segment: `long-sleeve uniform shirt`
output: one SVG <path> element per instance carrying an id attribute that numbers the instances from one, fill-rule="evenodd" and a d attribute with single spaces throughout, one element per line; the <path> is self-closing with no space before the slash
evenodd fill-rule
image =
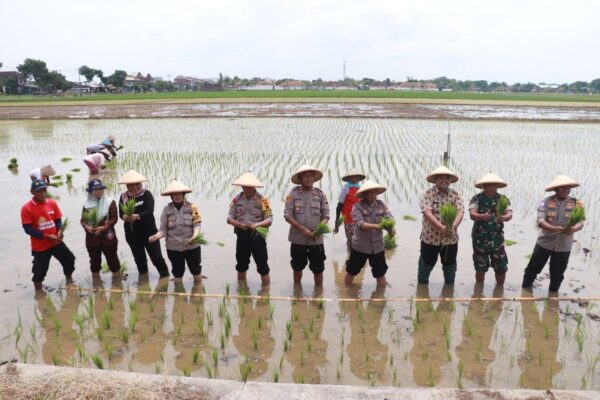
<path id="1" fill-rule="evenodd" d="M 362 227 L 365 222 L 375 224 L 379 224 L 382 218 L 393 218 L 388 206 L 381 200 L 377 200 L 372 204 L 368 204 L 365 198 L 354 205 L 352 209 L 352 217 L 355 224 L 355 230 L 352 239 L 352 249 L 365 254 L 376 254 L 384 251 L 383 230 L 363 230 Z"/>
<path id="2" fill-rule="evenodd" d="M 266 197 L 264 197 L 256 191 L 249 199 L 244 196 L 242 192 L 234 197 L 229 207 L 228 217 L 228 221 L 234 220 L 243 224 L 248 224 L 259 223 L 267 220 L 272 223 L 272 212 L 269 201 Z"/>
<path id="3" fill-rule="evenodd" d="M 166 249 L 176 251 L 185 251 L 194 249 L 200 246 L 199 244 L 188 244 L 188 242 L 193 236 L 194 229 L 201 226 L 201 217 L 196 205 L 188 202 L 184 201 L 179 211 L 172 202 L 163 208 L 160 220 L 160 231 L 166 235 Z"/>
<path id="4" fill-rule="evenodd" d="M 299 223 L 313 232 L 317 225 L 321 221 L 330 218 L 329 205 L 326 195 L 319 188 L 314 188 L 307 190 L 300 186 L 296 186 L 291 190 L 286 199 L 284 214 L 286 221 L 291 217 Z M 314 240 L 305 236 L 302 231 L 290 225 L 288 240 L 292 243 L 302 245 L 314 245 L 323 243 L 323 237 L 319 236 Z"/>

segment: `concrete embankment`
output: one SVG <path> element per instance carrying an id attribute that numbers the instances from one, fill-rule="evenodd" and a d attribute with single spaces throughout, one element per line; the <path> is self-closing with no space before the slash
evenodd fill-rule
<path id="1" fill-rule="evenodd" d="M 386 399 L 431 400 L 590 400 L 600 398 L 600 392 L 568 390 L 558 390 L 546 391 L 524 390 L 483 389 L 473 390 L 377 387 L 295 384 L 256 382 L 242 382 L 214 379 L 192 378 L 79 368 L 60 367 L 26 364 L 8 364 L 0 367 L 0 399 L 18 400 L 35 398 L 52 399 L 222 399 L 274 400 L 295 399 L 301 400 L 308 399 Z"/>

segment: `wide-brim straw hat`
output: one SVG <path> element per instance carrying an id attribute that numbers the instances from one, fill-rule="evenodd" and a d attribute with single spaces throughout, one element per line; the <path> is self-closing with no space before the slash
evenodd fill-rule
<path id="1" fill-rule="evenodd" d="M 427 177 L 427 181 L 431 183 L 435 183 L 435 177 L 439 175 L 449 175 L 451 178 L 451 183 L 456 183 L 459 179 L 457 175 L 446 167 L 444 166 L 440 166 L 430 173 Z"/>
<path id="2" fill-rule="evenodd" d="M 243 174 L 232 183 L 232 185 L 244 187 L 262 188 L 265 186 L 252 174 L 253 173 L 247 172 Z"/>
<path id="3" fill-rule="evenodd" d="M 355 197 L 360 198 L 362 198 L 365 193 L 368 192 L 372 191 L 376 191 L 377 194 L 380 194 L 386 191 L 387 189 L 386 187 L 382 185 L 372 181 L 366 180 L 361 186 L 359 190 L 356 192 Z"/>
<path id="4" fill-rule="evenodd" d="M 359 177 L 359 180 L 363 181 L 366 177 L 366 176 L 360 169 L 356 168 L 351 168 L 353 169 L 348 170 L 341 179 L 342 181 L 347 182 L 348 182 L 350 178 L 354 176 Z"/>
<path id="5" fill-rule="evenodd" d="M 129 170 L 119 179 L 118 183 L 121 184 L 132 184 L 141 183 L 147 181 L 147 179 L 142 175 L 136 171 L 132 169 L 130 170 Z"/>
<path id="6" fill-rule="evenodd" d="M 48 176 L 52 176 L 56 175 L 56 172 L 54 168 L 50 165 L 46 165 L 39 168 L 42 175 Z"/>
<path id="7" fill-rule="evenodd" d="M 305 172 L 314 172 L 315 174 L 315 182 L 320 180 L 323 176 L 323 172 L 318 169 L 308 165 L 303 165 L 292 175 L 291 179 L 292 183 L 297 184 L 301 184 L 299 177 L 299 175 Z"/>
<path id="8" fill-rule="evenodd" d="M 498 188 L 503 188 L 507 186 L 507 184 L 503 179 L 492 173 L 487 173 L 487 174 L 483 176 L 480 180 L 475 183 L 475 187 L 483 190 L 483 186 L 487 184 L 493 184 L 497 185 Z"/>
<path id="9" fill-rule="evenodd" d="M 175 179 L 161 192 L 161 196 L 165 196 L 177 193 L 191 193 L 192 189 L 188 187 L 179 181 Z"/>
<path id="10" fill-rule="evenodd" d="M 546 185 L 545 191 L 552 191 L 559 187 L 563 187 L 566 186 L 570 188 L 574 188 L 580 186 L 578 182 L 571 178 L 561 174 L 558 174 L 552 181 L 547 187 Z"/>
<path id="11" fill-rule="evenodd" d="M 114 142 L 115 140 L 115 136 L 111 135 L 108 135 L 107 138 L 110 142 Z"/>

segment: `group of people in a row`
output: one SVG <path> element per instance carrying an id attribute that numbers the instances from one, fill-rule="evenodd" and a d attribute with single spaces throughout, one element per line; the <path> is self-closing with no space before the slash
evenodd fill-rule
<path id="1" fill-rule="evenodd" d="M 102 253 L 114 277 L 118 276 L 121 267 L 117 252 L 115 225 L 120 217 L 124 222 L 124 234 L 140 274 L 148 273 L 147 253 L 161 277 L 169 277 L 169 270 L 162 254 L 159 240 L 165 238 L 167 253 L 175 281 L 180 282 L 187 266 L 196 281 L 201 281 L 201 217 L 197 206 L 184 197 L 193 190 L 175 179 L 160 194 L 172 198 L 162 211 L 158 230 L 154 219 L 154 197 L 143 185 L 147 178 L 130 169 L 117 181 L 127 188 L 116 200 L 109 197 L 102 182 L 98 178 L 88 181 L 88 195 L 82 210 L 81 224 L 86 233 L 86 242 L 92 274 L 100 274 Z M 384 185 L 368 180 L 362 170 L 352 169 L 341 178 L 345 183 L 340 194 L 336 210 L 335 234 L 343 224 L 349 253 L 346 262 L 345 284 L 350 284 L 368 260 L 378 286 L 386 285 L 387 264 L 385 255 L 384 230 L 391 239 L 395 235 L 393 217 L 386 203 L 377 197 L 387 189 Z M 306 266 L 313 273 L 315 285 L 322 285 L 326 258 L 323 237 L 330 219 L 329 203 L 323 191 L 313 185 L 324 176 L 321 170 L 304 164 L 290 178 L 295 185 L 285 199 L 284 219 L 290 226 L 288 236 L 294 283 L 300 283 Z M 418 283 L 427 284 L 435 264 L 440 256 L 445 284 L 453 285 L 457 268 L 458 237 L 457 229 L 464 217 L 465 208 L 460 194 L 449 186 L 460 178 L 445 166 L 441 166 L 427 175 L 427 181 L 434 185 L 421 195 L 420 206 L 423 216 L 420 256 L 418 263 Z M 550 291 L 557 292 L 564 277 L 573 241 L 573 233 L 583 228 L 583 221 L 567 227 L 569 216 L 580 202 L 569 196 L 571 188 L 579 186 L 577 181 L 559 174 L 544 190 L 555 193 L 541 201 L 538 207 L 537 216 L 540 233 L 531 258 L 525 269 L 522 286 L 528 289 L 550 258 Z M 494 270 L 497 284 L 503 285 L 508 265 L 504 242 L 504 223 L 512 219 L 512 210 L 509 199 L 497 192 L 508 184 L 495 174 L 488 173 L 475 183 L 475 187 L 483 190 L 471 199 L 468 206 L 469 216 L 474 222 L 472 232 L 473 258 L 476 280 L 481 283 L 490 267 Z M 269 200 L 256 191 L 264 185 L 248 171 L 232 183 L 242 189 L 230 203 L 227 223 L 233 226 L 236 237 L 236 267 L 238 279 L 244 280 L 253 256 L 263 285 L 270 283 L 265 229 L 272 224 L 273 217 Z M 21 213 L 23 228 L 31 238 L 33 261 L 33 281 L 36 289 L 41 289 L 52 255 L 58 259 L 68 280 L 74 270 L 75 257 L 62 240 L 62 214 L 56 202 L 46 197 L 46 181 L 34 178 L 31 185 L 32 199 L 23 206 Z M 443 207 L 453 204 L 452 222 L 445 221 Z"/>

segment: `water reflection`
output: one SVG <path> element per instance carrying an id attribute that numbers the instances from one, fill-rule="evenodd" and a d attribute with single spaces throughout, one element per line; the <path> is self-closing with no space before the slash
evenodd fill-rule
<path id="1" fill-rule="evenodd" d="M 286 323 L 287 337 L 289 347 L 285 354 L 287 361 L 294 367 L 292 375 L 295 382 L 300 383 L 321 383 L 321 368 L 326 365 L 327 341 L 321 338 L 325 313 L 325 302 L 302 301 L 303 294 L 300 286 L 296 286 L 293 295 L 301 299 L 293 302 L 291 308 L 291 319 Z M 322 293 L 320 288 L 315 288 L 314 297 L 320 297 Z"/>
<path id="2" fill-rule="evenodd" d="M 523 353 L 519 358 L 519 362 L 522 372 L 520 383 L 522 387 L 533 389 L 549 389 L 553 387 L 552 380 L 562 369 L 562 365 L 556 360 L 560 336 L 559 331 L 560 320 L 559 315 L 559 302 L 550 300 L 544 303 L 541 319 L 537 307 L 538 303 L 531 301 L 520 301 L 524 324 L 523 334 L 526 342 L 526 347 Z M 522 297 L 532 297 L 532 292 L 523 289 Z"/>
<path id="3" fill-rule="evenodd" d="M 248 375 L 248 379 L 255 380 L 265 374 L 268 368 L 268 361 L 271 357 L 273 353 L 275 345 L 275 340 L 272 335 L 271 305 L 269 300 L 265 299 L 255 300 L 250 300 L 243 298 L 237 298 L 237 307 L 239 315 L 238 333 L 231 338 L 239 354 L 243 356 L 251 366 L 251 369 Z M 264 296 L 268 298 L 269 294 L 269 287 L 264 287 L 257 292 L 257 296 Z M 248 286 L 243 282 L 240 291 L 244 294 L 249 294 Z"/>
<path id="4" fill-rule="evenodd" d="M 173 330 L 170 335 L 173 347 L 175 351 L 175 367 L 180 371 L 188 375 L 193 371 L 199 371 L 202 367 L 202 361 L 209 358 L 212 348 L 209 343 L 208 336 L 209 332 L 212 328 L 211 317 L 207 317 L 204 307 L 204 301 L 202 297 L 196 296 L 188 296 L 182 283 L 175 284 L 175 293 L 185 295 L 176 295 L 173 302 L 172 319 Z M 201 293 L 202 286 L 200 282 L 195 282 L 191 290 L 191 294 L 196 294 Z M 199 356 L 195 357 L 194 352 L 197 352 Z"/>
<path id="5" fill-rule="evenodd" d="M 148 294 L 138 293 L 131 304 L 136 304 L 138 320 L 135 325 L 135 329 L 131 334 L 132 347 L 137 349 L 133 356 L 135 361 L 145 365 L 155 364 L 155 369 L 160 371 L 161 367 L 158 363 L 164 352 L 166 346 L 167 338 L 164 328 L 166 311 L 165 312 L 166 303 L 168 296 L 161 294 L 167 291 L 169 282 L 168 278 L 161 278 L 158 281 L 153 294 Z M 152 291 L 147 274 L 141 274 L 137 283 L 139 291 Z M 135 319 L 136 312 L 132 313 L 131 307 L 127 318 L 130 331 Z"/>
<path id="6" fill-rule="evenodd" d="M 478 386 L 486 386 L 486 375 L 487 367 L 496 359 L 496 354 L 490 347 L 496 324 L 502 312 L 502 301 L 496 301 L 485 302 L 476 300 L 469 302 L 468 309 L 463 322 L 462 331 L 462 343 L 456 348 L 456 352 L 463 369 L 463 375 L 465 379 L 474 381 Z M 484 284 L 478 282 L 474 287 L 472 298 L 476 299 L 483 297 Z M 503 286 L 495 286 L 493 292 L 493 297 L 502 297 L 504 292 Z"/>
<path id="7" fill-rule="evenodd" d="M 452 307 L 451 302 L 439 302 L 437 307 L 430 301 L 415 302 L 415 316 L 413 322 L 414 330 L 414 338 L 413 347 L 410 353 L 410 358 L 413 365 L 413 378 L 417 385 L 433 387 L 439 383 L 442 377 L 441 369 L 448 363 L 450 358 L 449 353 L 451 334 Z M 430 298 L 428 285 L 417 284 L 416 298 Z M 449 298 L 453 297 L 454 290 L 453 286 L 444 285 L 440 297 Z"/>
<path id="8" fill-rule="evenodd" d="M 125 324 L 125 304 L 126 298 L 122 290 L 122 284 L 120 279 L 111 280 L 110 289 L 115 289 L 115 292 L 110 291 L 106 292 L 102 291 L 95 293 L 94 298 L 93 310 L 96 323 L 96 336 L 100 347 L 99 352 L 103 352 L 108 362 L 109 367 L 114 368 L 122 361 L 124 352 L 126 351 L 128 343 L 125 339 L 128 335 L 127 328 Z M 103 289 L 102 282 L 96 277 L 92 282 L 94 289 Z"/>
<path id="9" fill-rule="evenodd" d="M 36 292 L 35 299 L 38 314 L 43 320 L 42 328 L 44 329 L 46 339 L 42 346 L 42 356 L 45 363 L 50 365 L 55 364 L 60 364 L 64 365 L 72 362 L 72 357 L 75 352 L 78 333 L 73 327 L 73 318 L 76 313 L 80 303 L 78 293 L 72 290 L 67 290 L 58 294 L 58 305 L 55 304 L 50 296 L 44 292 Z"/>

